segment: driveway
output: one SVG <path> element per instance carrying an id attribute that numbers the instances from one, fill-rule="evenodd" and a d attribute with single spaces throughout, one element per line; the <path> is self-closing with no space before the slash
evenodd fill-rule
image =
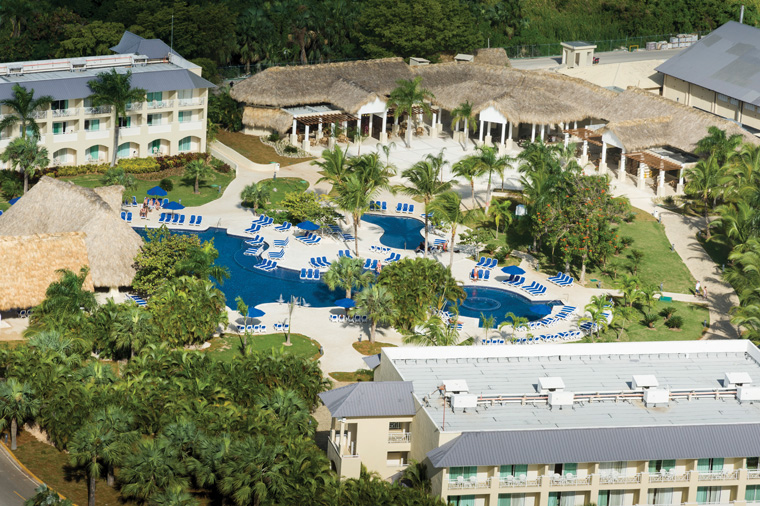
<path id="1" fill-rule="evenodd" d="M 33 496 L 38 485 L 37 481 L 32 478 L 23 470 L 9 453 L 5 446 L 0 445 L 0 506 L 22 506 L 25 500 Z"/>

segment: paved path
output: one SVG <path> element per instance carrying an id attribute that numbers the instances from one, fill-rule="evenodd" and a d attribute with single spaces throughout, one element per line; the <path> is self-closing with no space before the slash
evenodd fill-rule
<path id="1" fill-rule="evenodd" d="M 33 496 L 39 483 L 23 470 L 9 453 L 3 445 L 0 445 L 0 506 L 22 506 L 25 500 Z"/>

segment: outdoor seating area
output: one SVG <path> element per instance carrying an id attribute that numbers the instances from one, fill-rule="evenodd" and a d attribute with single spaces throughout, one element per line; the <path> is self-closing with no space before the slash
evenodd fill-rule
<path id="1" fill-rule="evenodd" d="M 320 280 L 321 274 L 319 268 L 314 269 L 310 269 L 302 268 L 300 274 L 300 280 Z"/>
<path id="2" fill-rule="evenodd" d="M 340 315 L 330 314 L 329 316 L 330 322 L 335 323 L 347 323 L 351 324 L 356 323 L 367 323 L 369 319 L 366 315 L 348 315 L 348 316 L 341 314 Z"/>
<path id="3" fill-rule="evenodd" d="M 271 251 L 267 252 L 269 258 L 274 260 L 278 260 L 283 258 L 285 254 L 285 250 L 281 249 L 280 251 Z"/>
<path id="4" fill-rule="evenodd" d="M 387 201 L 370 201 L 369 211 L 373 211 L 386 212 L 387 210 Z"/>
<path id="5" fill-rule="evenodd" d="M 133 218 L 132 212 L 120 211 L 120 216 L 122 220 L 128 222 L 126 223 L 131 223 L 132 221 L 132 216 Z"/>
<path id="6" fill-rule="evenodd" d="M 272 260 L 265 259 L 260 263 L 254 265 L 254 268 L 265 271 L 270 272 L 276 269 L 277 267 L 277 262 L 272 261 Z"/>
<path id="7" fill-rule="evenodd" d="M 591 321 L 585 321 L 579 325 L 580 330 L 586 334 L 590 334 L 598 331 L 600 326 L 596 323 Z M 611 322 L 613 315 L 611 310 L 607 310 L 601 313 L 606 320 L 608 324 Z"/>
<path id="8" fill-rule="evenodd" d="M 258 324 L 254 325 L 238 325 L 237 328 L 239 333 L 243 333 L 246 332 L 254 334 L 266 333 L 268 327 L 264 324 Z"/>
<path id="9" fill-rule="evenodd" d="M 492 269 L 498 265 L 498 260 L 493 258 L 481 257 L 475 267 L 481 269 L 488 269 L 488 270 Z"/>
<path id="10" fill-rule="evenodd" d="M 307 233 L 306 235 L 300 236 L 296 236 L 296 239 L 304 244 L 309 245 L 314 245 L 319 243 L 323 239 L 320 237 L 313 233 Z"/>
<path id="11" fill-rule="evenodd" d="M 278 226 L 273 229 L 277 231 L 278 232 L 285 232 L 289 231 L 292 227 L 291 223 L 287 221 L 286 221 L 282 223 L 284 224 Z"/>
<path id="12" fill-rule="evenodd" d="M 490 271 L 482 269 L 473 269 L 470 274 L 470 279 L 474 281 L 490 281 Z"/>
<path id="13" fill-rule="evenodd" d="M 312 257 L 309 261 L 310 265 L 315 268 L 319 269 L 324 268 L 324 269 L 328 268 L 331 264 L 327 259 L 325 255 L 321 257 Z"/>
<path id="14" fill-rule="evenodd" d="M 396 208 L 396 212 L 403 214 L 413 214 L 414 212 L 414 208 L 415 208 L 414 204 L 398 203 Z"/>
<path id="15" fill-rule="evenodd" d="M 346 249 L 344 250 L 339 250 L 338 255 L 339 258 L 344 257 L 350 258 L 354 258 L 351 254 L 350 250 Z"/>
<path id="16" fill-rule="evenodd" d="M 144 299 L 136 295 L 129 294 L 128 293 L 127 298 L 133 301 L 139 306 L 143 307 L 147 306 L 147 301 Z"/>
<path id="17" fill-rule="evenodd" d="M 568 275 L 561 272 L 558 272 L 556 276 L 548 277 L 548 281 L 558 286 L 562 287 L 571 286 L 574 281 L 572 277 Z"/>
<path id="18" fill-rule="evenodd" d="M 363 269 L 368 270 L 376 270 L 378 266 L 379 261 L 375 259 L 376 260 L 370 259 L 366 259 L 364 265 L 363 264 Z"/>

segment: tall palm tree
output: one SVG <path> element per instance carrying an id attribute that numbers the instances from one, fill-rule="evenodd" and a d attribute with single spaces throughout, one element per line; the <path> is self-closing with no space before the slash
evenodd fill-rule
<path id="1" fill-rule="evenodd" d="M 61 277 L 59 281 L 50 284 L 46 290 L 46 298 L 36 309 L 32 318 L 33 322 L 39 316 L 49 315 L 58 318 L 66 314 L 78 313 L 82 310 L 89 312 L 97 308 L 97 302 L 93 293 L 82 288 L 89 273 L 89 267 L 82 267 L 78 275 L 66 269 L 56 271 Z"/>
<path id="2" fill-rule="evenodd" d="M 685 188 L 687 194 L 693 195 L 701 201 L 704 210 L 703 213 L 705 221 L 705 237 L 709 240 L 711 236 L 709 215 L 711 210 L 711 202 L 714 206 L 719 190 L 719 182 L 726 170 L 726 166 L 719 164 L 719 157 L 714 154 L 709 156 L 706 160 L 701 160 L 692 168 L 687 171 L 687 182 Z"/>
<path id="3" fill-rule="evenodd" d="M 725 131 L 715 126 L 708 127 L 708 135 L 697 142 L 696 153 L 715 156 L 719 165 L 726 164 L 736 153 L 736 149 L 742 144 L 742 137 L 738 134 L 727 136 Z"/>
<path id="4" fill-rule="evenodd" d="M 246 186 L 241 193 L 240 197 L 243 203 L 251 204 L 255 216 L 260 205 L 265 205 L 269 200 L 271 193 L 271 181 L 260 181 L 258 182 L 254 182 Z"/>
<path id="5" fill-rule="evenodd" d="M 332 150 L 326 149 L 321 153 L 322 160 L 317 159 L 311 162 L 311 164 L 320 168 L 325 173 L 317 180 L 317 184 L 324 181 L 328 181 L 334 185 L 342 184 L 343 180 L 352 170 L 347 154 L 348 146 L 345 151 L 336 145 Z"/>
<path id="6" fill-rule="evenodd" d="M 145 98 L 146 90 L 141 88 L 132 88 L 131 83 L 132 72 L 119 73 L 115 68 L 110 71 L 99 73 L 95 79 L 89 81 L 88 85 L 93 92 L 89 97 L 95 107 L 106 105 L 111 106 L 113 110 L 113 150 L 111 166 L 116 164 L 119 143 L 120 119 L 125 116 L 128 105 L 134 102 L 142 102 Z"/>
<path id="7" fill-rule="evenodd" d="M 480 173 L 488 175 L 488 182 L 486 198 L 486 213 L 488 213 L 491 203 L 492 178 L 494 174 L 502 175 L 510 163 L 510 158 L 506 156 L 498 156 L 497 150 L 491 146 L 479 146 L 478 153 L 475 158 L 475 165 Z"/>
<path id="8" fill-rule="evenodd" d="M 455 177 L 462 178 L 468 181 L 471 187 L 471 208 L 475 209 L 476 206 L 475 201 L 474 187 L 476 178 L 483 175 L 482 168 L 477 162 L 476 158 L 472 156 L 463 159 L 455 163 L 452 168 L 452 172 Z"/>
<path id="9" fill-rule="evenodd" d="M 91 421 L 78 430 L 73 436 L 68 445 L 68 449 L 70 454 L 70 460 L 73 465 L 84 467 L 88 478 L 88 506 L 95 506 L 96 502 L 96 483 L 102 472 L 102 466 L 101 459 L 105 446 L 111 442 L 111 435 L 104 434 L 100 425 Z"/>
<path id="10" fill-rule="evenodd" d="M 210 164 L 206 163 L 206 161 L 202 159 L 196 159 L 188 163 L 185 167 L 185 175 L 194 179 L 194 193 L 199 195 L 199 183 L 200 179 L 208 177 L 213 173 L 213 169 Z"/>
<path id="11" fill-rule="evenodd" d="M 149 343 L 156 330 L 152 322 L 152 316 L 150 312 L 132 302 L 126 305 L 119 313 L 113 327 L 114 339 L 114 343 L 117 348 L 125 351 L 130 359 L 134 358 L 135 354 L 141 350 L 143 346 Z"/>
<path id="12" fill-rule="evenodd" d="M 40 137 L 39 126 L 34 119 L 37 112 L 48 108 L 54 99 L 50 96 L 42 96 L 34 99 L 34 90 L 29 90 L 15 83 L 12 89 L 12 98 L 0 100 L 0 105 L 12 110 L 10 114 L 4 116 L 0 122 L 0 131 L 19 124 L 21 131 L 21 137 L 26 139 L 28 130 L 36 139 Z"/>
<path id="13" fill-rule="evenodd" d="M 428 251 L 428 234 L 429 212 L 428 207 L 431 201 L 438 195 L 451 189 L 452 181 L 440 182 L 439 177 L 440 167 L 428 160 L 422 160 L 413 165 L 412 167 L 402 172 L 403 177 L 408 180 L 408 185 L 397 186 L 397 190 L 412 197 L 422 198 L 425 211 L 425 240 L 424 244 L 425 248 L 424 256 L 427 257 Z"/>
<path id="14" fill-rule="evenodd" d="M 20 382 L 15 378 L 9 378 L 0 385 L 0 429 L 10 424 L 11 446 L 11 450 L 17 450 L 17 434 L 18 426 L 34 419 L 38 414 L 40 403 L 28 382 Z"/>
<path id="15" fill-rule="evenodd" d="M 464 128 L 462 138 L 462 145 L 464 150 L 467 151 L 467 144 L 470 128 L 474 134 L 477 130 L 477 122 L 472 110 L 472 105 L 467 101 L 460 104 L 458 107 L 451 111 L 452 120 L 451 129 L 457 131 L 460 120 L 464 124 Z"/>
<path id="16" fill-rule="evenodd" d="M 107 437 L 103 437 L 104 444 L 100 456 L 106 466 L 107 485 L 113 486 L 115 482 L 114 468 L 120 465 L 132 446 L 139 439 L 139 433 L 133 429 L 134 417 L 129 413 L 118 406 L 109 406 L 100 410 L 93 415 L 93 421 L 99 425 L 99 429 Z"/>
<path id="17" fill-rule="evenodd" d="M 344 289 L 346 293 L 346 298 L 351 298 L 353 288 L 364 288 L 370 284 L 374 279 L 374 275 L 370 272 L 363 269 L 363 261 L 359 258 L 340 257 L 337 261 L 333 262 L 323 276 L 323 279 L 331 290 L 338 288 Z"/>
<path id="18" fill-rule="evenodd" d="M 720 206 L 717 210 L 720 216 L 711 223 L 721 231 L 712 238 L 722 238 L 725 243 L 731 246 L 733 251 L 744 251 L 748 244 L 748 240 L 758 233 L 758 225 L 760 225 L 760 213 L 756 207 L 741 198 L 734 204 L 727 204 Z"/>
<path id="19" fill-rule="evenodd" d="M 247 436 L 240 440 L 234 441 L 220 466 L 221 478 L 218 483 L 219 490 L 229 498 L 235 506 L 247 506 L 263 504 L 279 504 L 277 494 L 285 489 L 285 477 L 282 471 L 284 467 L 284 461 L 282 457 L 286 451 L 285 443 L 272 444 L 267 442 L 262 434 L 255 436 Z"/>
<path id="20" fill-rule="evenodd" d="M 498 235 L 500 224 L 503 220 L 504 223 L 504 228 L 505 236 L 508 227 L 513 223 L 514 216 L 510 209 L 512 202 L 509 200 L 497 201 L 489 211 L 489 215 L 493 215 L 497 233 Z"/>
<path id="21" fill-rule="evenodd" d="M 364 314 L 371 320 L 370 335 L 370 342 L 375 343 L 375 338 L 376 330 L 378 323 L 389 323 L 396 317 L 397 313 L 392 294 L 385 286 L 374 284 L 362 290 L 357 296 L 356 303 L 357 312 Z"/>
<path id="22" fill-rule="evenodd" d="M 358 242 L 358 231 L 359 225 L 362 215 L 368 211 L 370 206 L 370 202 L 375 199 L 375 195 L 380 192 L 378 188 L 369 188 L 358 174 L 351 174 L 345 179 L 341 185 L 337 186 L 338 195 L 335 199 L 336 203 L 341 210 L 351 213 L 353 221 L 355 248 L 355 255 L 359 257 Z"/>
<path id="23" fill-rule="evenodd" d="M 528 329 L 529 319 L 525 317 L 519 316 L 512 312 L 507 312 L 505 316 L 505 321 L 499 325 L 500 331 L 504 326 L 511 327 L 512 331 L 510 336 L 510 340 L 514 340 L 514 335 L 517 329 L 522 328 Z"/>
<path id="24" fill-rule="evenodd" d="M 170 489 L 175 486 L 179 485 L 185 488 L 189 485 L 186 466 L 179 456 L 178 448 L 167 439 L 161 436 L 151 439 L 147 439 L 138 443 L 136 450 L 125 458 L 121 468 L 119 478 L 123 485 L 121 489 L 123 497 L 134 498 L 144 501 L 156 494 Z"/>
<path id="25" fill-rule="evenodd" d="M 38 146 L 36 138 L 26 138 L 20 137 L 11 141 L 0 156 L 0 158 L 4 163 L 11 162 L 12 169 L 23 173 L 24 179 L 24 195 L 28 190 L 29 178 L 34 176 L 37 171 L 48 166 L 50 164 L 47 148 Z"/>
<path id="26" fill-rule="evenodd" d="M 455 325 L 445 324 L 439 316 L 432 315 L 420 325 L 409 331 L 403 331 L 402 341 L 404 344 L 420 346 L 446 346 L 469 345 L 473 344 L 473 338 L 462 339 Z"/>
<path id="27" fill-rule="evenodd" d="M 449 270 L 453 265 L 454 251 L 455 247 L 457 230 L 458 226 L 474 222 L 482 217 L 482 212 L 478 210 L 471 211 L 467 213 L 462 210 L 461 197 L 454 190 L 449 190 L 439 195 L 431 202 L 429 207 L 436 217 L 450 227 L 451 231 L 449 247 L 450 257 Z"/>
<path id="28" fill-rule="evenodd" d="M 598 337 L 600 333 L 608 328 L 609 324 L 607 317 L 604 313 L 606 310 L 601 309 L 594 305 L 591 304 L 586 307 L 586 310 L 590 316 L 584 316 L 579 319 L 579 323 L 588 322 L 592 323 L 592 330 L 589 335 L 593 343 L 594 339 L 594 336 Z"/>
<path id="29" fill-rule="evenodd" d="M 624 306 L 631 306 L 639 297 L 639 289 L 640 281 L 638 277 L 626 274 L 623 274 L 615 280 L 615 287 L 623 293 Z"/>
<path id="30" fill-rule="evenodd" d="M 414 109 L 420 107 L 425 114 L 431 114 L 431 110 L 429 101 L 435 98 L 429 90 L 419 87 L 423 77 L 418 76 L 411 80 L 400 80 L 396 81 L 397 87 L 391 91 L 387 105 L 390 108 L 395 108 L 395 116 L 405 115 L 407 119 L 406 133 L 405 140 L 407 147 L 411 148 L 412 129 L 415 123 L 415 118 Z"/>

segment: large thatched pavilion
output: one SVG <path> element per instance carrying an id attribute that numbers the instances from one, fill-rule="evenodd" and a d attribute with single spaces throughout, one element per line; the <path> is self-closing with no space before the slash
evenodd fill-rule
<path id="1" fill-rule="evenodd" d="M 34 243 L 39 234 L 53 234 L 82 233 L 86 247 L 86 256 L 76 254 L 75 271 L 84 265 L 89 266 L 92 286 L 115 289 L 131 284 L 135 273 L 133 262 L 142 244 L 141 238 L 128 224 L 120 219 L 119 214 L 123 187 L 115 186 L 91 189 L 45 176 L 24 196 L 0 217 L 0 236 L 11 236 L 26 248 L 25 237 Z M 48 248 L 40 245 L 41 255 L 47 254 L 51 262 L 61 256 L 59 249 L 52 245 Z M 29 269 L 34 269 L 36 264 L 30 260 Z M 17 283 L 24 284 L 24 277 L 19 277 Z"/>
<path id="2" fill-rule="evenodd" d="M 292 143 L 302 142 L 305 150 L 317 144 L 328 146 L 333 143 L 323 135 L 323 125 L 342 123 L 344 128 L 353 122 L 366 133 L 385 143 L 390 135 L 398 134 L 398 118 L 390 125 L 386 101 L 398 80 L 422 77 L 422 86 L 434 94 L 432 116 L 420 135 L 440 135 L 443 131 L 451 111 L 469 101 L 480 123 L 477 134 L 477 143 L 494 144 L 503 151 L 511 149 L 515 140 L 551 137 L 582 142 L 581 162 L 589 162 L 589 145 L 593 146 L 599 169 L 606 172 L 608 164 L 608 148 L 614 148 L 621 179 L 629 171 L 641 186 L 652 170 L 657 170 L 657 191 L 664 187 L 666 171 L 683 186 L 683 169 L 695 160 L 690 156 L 699 140 L 706 135 L 708 126 L 716 125 L 731 134 L 738 133 L 753 143 L 758 140 L 734 123 L 635 88 L 619 93 L 555 72 L 519 70 L 477 59 L 471 63 L 452 63 L 408 65 L 399 58 L 315 65 L 270 68 L 234 86 L 231 96 L 245 104 L 243 121 L 248 133 L 260 134 L 266 131 L 290 132 Z M 631 162 L 626 169 L 626 158 Z"/>

